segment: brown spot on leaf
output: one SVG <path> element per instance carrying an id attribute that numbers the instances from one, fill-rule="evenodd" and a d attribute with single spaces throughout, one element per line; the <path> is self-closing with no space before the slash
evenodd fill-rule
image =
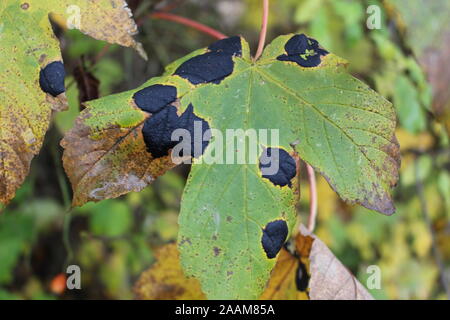
<path id="1" fill-rule="evenodd" d="M 214 256 L 218 256 L 220 254 L 221 250 L 220 248 L 216 247 L 213 248 Z"/>
<path id="2" fill-rule="evenodd" d="M 39 58 L 39 62 L 42 66 L 42 64 L 45 60 L 47 56 L 46 54 L 41 54 Z"/>
<path id="3" fill-rule="evenodd" d="M 131 128 L 123 128 L 113 125 L 97 132 L 95 138 L 91 137 L 93 133 L 92 129 L 84 124 L 91 116 L 87 108 L 81 114 L 75 122 L 75 126 L 67 133 L 61 143 L 64 149 L 63 160 L 64 167 L 70 179 L 74 193 L 73 198 L 73 205 L 78 206 L 90 201 L 99 201 L 104 199 L 113 198 L 131 191 L 140 191 L 159 176 L 163 174 L 169 169 L 175 166 L 172 162 L 170 155 L 156 159 L 152 158 L 147 151 L 142 135 L 142 129 L 143 123 Z"/>
<path id="4" fill-rule="evenodd" d="M 26 10 L 30 7 L 29 3 L 26 3 L 26 2 L 20 5 L 21 9 Z"/>

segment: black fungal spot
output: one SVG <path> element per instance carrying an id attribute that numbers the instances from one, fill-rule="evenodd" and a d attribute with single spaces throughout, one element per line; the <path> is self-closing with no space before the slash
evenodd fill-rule
<path id="1" fill-rule="evenodd" d="M 259 160 L 259 167 L 261 171 L 263 178 L 267 178 L 274 184 L 282 187 L 287 185 L 291 188 L 291 179 L 295 177 L 296 173 L 296 163 L 293 157 L 290 156 L 289 153 L 282 149 L 276 148 L 266 148 L 263 152 Z"/>
<path id="2" fill-rule="evenodd" d="M 189 131 L 191 138 L 191 157 L 197 158 L 204 153 L 205 150 L 209 143 L 209 139 L 203 142 L 203 137 L 206 131 L 211 129 L 208 122 L 201 118 L 195 115 L 193 111 L 193 105 L 189 104 L 188 108 L 185 111 L 179 118 L 178 127 L 183 128 Z M 195 122 L 200 129 L 201 126 L 201 136 L 195 136 Z M 202 149 L 196 150 L 195 143 L 199 139 L 199 145 Z"/>
<path id="3" fill-rule="evenodd" d="M 295 35 L 289 39 L 285 45 L 285 49 L 287 53 L 279 56 L 276 58 L 281 61 L 291 61 L 296 63 L 303 67 L 313 67 L 318 66 L 321 62 L 321 56 L 325 56 L 329 53 L 326 50 L 319 48 L 319 43 L 314 39 L 310 38 L 303 34 Z"/>
<path id="4" fill-rule="evenodd" d="M 177 98 L 177 91 L 176 87 L 168 85 L 163 85 L 157 84 L 145 88 L 138 91 L 132 96 L 137 106 L 142 110 L 151 113 L 156 113 L 162 110 L 165 106 L 170 104 L 174 102 Z"/>
<path id="5" fill-rule="evenodd" d="M 282 247 L 285 241 L 288 234 L 288 230 L 287 223 L 283 220 L 278 220 L 269 222 L 263 230 L 263 234 L 261 242 L 263 247 L 266 254 L 269 259 L 275 258 L 278 253 Z"/>
<path id="6" fill-rule="evenodd" d="M 39 82 L 41 89 L 45 92 L 50 94 L 55 97 L 64 92 L 65 92 L 64 80 L 65 76 L 65 72 L 63 63 L 59 61 L 56 61 L 49 64 L 43 69 L 41 69 L 40 74 Z"/>
<path id="7" fill-rule="evenodd" d="M 165 107 L 160 111 L 154 114 L 145 121 L 142 131 L 148 152 L 150 152 L 154 158 L 159 158 L 168 155 L 169 150 L 179 143 L 179 141 L 172 141 L 172 134 L 175 129 L 184 129 L 189 131 L 191 138 L 191 156 L 196 157 L 200 156 L 204 151 L 210 141 L 203 141 L 204 132 L 210 129 L 208 122 L 194 114 L 192 105 L 191 103 L 182 115 L 178 116 L 176 107 L 170 105 Z M 194 130 L 196 121 L 199 128 L 201 124 L 201 150 L 196 150 L 195 145 L 196 135 L 195 137 Z"/>
<path id="8" fill-rule="evenodd" d="M 195 85 L 202 83 L 210 83 L 219 84 L 222 80 L 233 72 L 234 65 L 233 56 L 241 56 L 242 52 L 240 37 L 231 37 L 216 42 L 208 47 L 209 52 L 194 57 L 186 61 L 178 67 L 174 74 L 186 79 Z"/>
<path id="9" fill-rule="evenodd" d="M 229 55 L 234 56 L 241 56 L 242 54 L 241 38 L 238 36 L 234 36 L 232 37 L 226 38 L 215 42 L 208 47 L 209 50 L 215 52 L 222 52 Z"/>
<path id="10" fill-rule="evenodd" d="M 217 84 L 219 84 L 224 78 L 232 73 L 234 65 L 231 56 L 215 52 L 209 52 L 195 57 L 194 57 L 184 63 L 176 70 L 175 74 L 180 76 L 188 80 L 193 84 L 207 83 L 211 82 Z"/>
<path id="11" fill-rule="evenodd" d="M 295 281 L 298 292 L 299 291 L 305 292 L 307 289 L 309 284 L 309 280 L 310 278 L 307 272 L 306 267 L 300 260 L 296 272 L 295 277 Z"/>
<path id="12" fill-rule="evenodd" d="M 157 113 L 153 115 L 145 121 L 142 131 L 147 148 L 154 158 L 159 158 L 168 155 L 168 150 L 172 148 L 176 145 L 176 141 L 171 141 L 171 133 L 176 129 L 176 125 L 178 121 L 177 108 L 173 106 L 168 106 Z"/>

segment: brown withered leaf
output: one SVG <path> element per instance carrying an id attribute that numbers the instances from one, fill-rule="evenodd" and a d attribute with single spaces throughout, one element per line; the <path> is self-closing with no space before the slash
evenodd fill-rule
<path id="1" fill-rule="evenodd" d="M 315 235 L 311 233 L 301 224 L 299 234 L 296 240 L 297 246 L 301 243 L 311 243 L 310 253 L 308 257 L 310 278 L 309 283 L 309 295 L 311 300 L 372 300 L 373 298 L 364 287 L 350 272 L 334 255 L 328 247 L 319 239 Z"/>
<path id="2" fill-rule="evenodd" d="M 288 250 L 284 248 L 280 251 L 276 266 L 272 272 L 271 277 L 264 292 L 260 299 L 279 300 L 283 299 L 292 300 L 303 300 L 307 299 L 316 300 L 372 300 L 373 298 L 362 285 L 334 255 L 326 245 L 314 235 L 307 231 L 305 227 L 301 224 L 300 231 L 296 236 L 292 250 Z M 299 269 L 301 265 L 304 269 L 299 280 Z"/>
<path id="3" fill-rule="evenodd" d="M 181 268 L 177 246 L 173 243 L 161 247 L 156 253 L 156 258 L 157 262 L 150 268 L 142 273 L 135 285 L 134 290 L 137 299 L 144 300 L 203 300 L 207 297 L 202 293 L 198 280 L 191 278 L 186 278 Z"/>
<path id="4" fill-rule="evenodd" d="M 260 298 L 262 300 L 308 300 L 307 292 L 298 291 L 296 284 L 296 274 L 299 263 L 298 258 L 293 255 L 284 248 L 280 251 L 277 263 L 271 274 L 271 276 L 266 288 Z"/>

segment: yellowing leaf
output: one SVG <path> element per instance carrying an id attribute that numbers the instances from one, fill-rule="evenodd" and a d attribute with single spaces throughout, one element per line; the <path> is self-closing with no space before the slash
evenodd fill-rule
<path id="1" fill-rule="evenodd" d="M 313 240 L 308 258 L 309 258 L 309 271 L 311 277 L 309 281 L 309 295 L 311 300 L 372 300 L 372 297 L 362 285 L 336 257 L 324 243 L 314 235 L 308 232 L 305 227 L 301 225 L 299 238 L 311 237 Z"/>
<path id="2" fill-rule="evenodd" d="M 199 282 L 193 278 L 189 279 L 185 277 L 180 265 L 179 256 L 176 244 L 170 244 L 162 247 L 156 252 L 156 258 L 157 262 L 149 269 L 142 273 L 134 288 L 135 293 L 137 298 L 143 300 L 153 300 L 157 299 L 162 300 L 197 300 L 206 299 L 201 290 Z"/>
<path id="3" fill-rule="evenodd" d="M 0 4 L 0 54 L 2 58 L 0 62 L 0 174 L 0 202 L 6 204 L 13 198 L 16 190 L 21 184 L 28 173 L 31 160 L 39 151 L 53 111 L 65 110 L 68 106 L 64 92 L 64 72 L 58 40 L 53 34 L 49 18 L 50 12 L 64 19 L 71 28 L 75 28 L 97 39 L 135 48 L 142 52 L 140 45 L 133 40 L 132 36 L 137 29 L 124 0 L 28 0 L 24 1 L 12 0 L 2 0 Z"/>
<path id="4" fill-rule="evenodd" d="M 307 231 L 305 227 L 301 224 L 300 231 L 295 238 L 295 248 L 289 251 L 285 249 L 281 251 L 275 267 L 265 290 L 260 299 L 272 299 L 307 300 L 305 299 L 318 300 L 372 300 L 373 298 L 362 285 L 333 254 L 324 243 L 313 234 Z"/>

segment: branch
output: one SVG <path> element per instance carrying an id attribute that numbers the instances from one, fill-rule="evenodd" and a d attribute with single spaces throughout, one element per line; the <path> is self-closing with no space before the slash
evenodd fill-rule
<path id="1" fill-rule="evenodd" d="M 259 39 L 258 48 L 253 60 L 256 61 L 261 55 L 263 51 L 267 32 L 267 28 L 269 11 L 269 0 L 263 0 L 263 7 L 262 24 Z"/>
<path id="2" fill-rule="evenodd" d="M 190 27 L 220 40 L 228 37 L 220 32 L 212 28 L 200 23 L 187 18 L 183 17 L 173 14 L 165 12 L 154 12 L 149 15 L 149 17 L 159 19 L 167 20 L 179 23 Z"/>
<path id="3" fill-rule="evenodd" d="M 306 165 L 308 175 L 310 194 L 310 209 L 308 221 L 308 231 L 313 232 L 315 227 L 317 214 L 317 195 L 316 180 L 314 170 L 309 164 L 305 163 Z"/>

